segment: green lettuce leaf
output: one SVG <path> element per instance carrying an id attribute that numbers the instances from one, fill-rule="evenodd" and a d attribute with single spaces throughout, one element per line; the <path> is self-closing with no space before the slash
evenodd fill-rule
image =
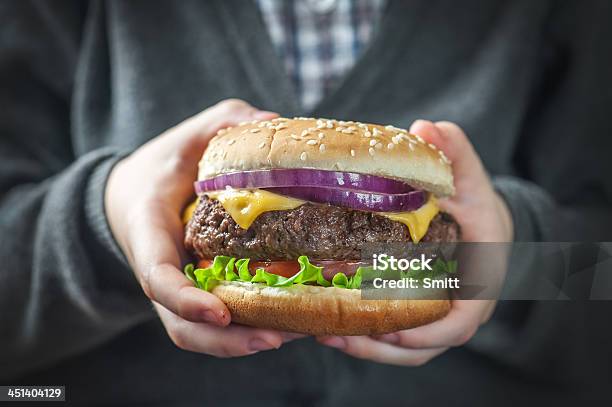
<path id="1" fill-rule="evenodd" d="M 287 287 L 297 284 L 304 284 L 351 289 L 360 289 L 364 267 L 359 267 L 354 276 L 349 278 L 343 273 L 337 273 L 331 281 L 325 279 L 322 272 L 323 268 L 311 264 L 307 256 L 299 256 L 300 271 L 289 278 L 281 276 L 268 272 L 262 268 L 257 269 L 253 277 L 248 270 L 249 258 L 239 259 L 226 256 L 216 256 L 211 266 L 206 268 L 199 268 L 195 269 L 193 263 L 185 266 L 184 272 L 188 279 L 194 282 L 197 287 L 210 292 L 219 281 L 236 281 L 267 284 L 265 285 L 273 287 Z"/>
<path id="2" fill-rule="evenodd" d="M 332 280 L 332 284 L 334 287 L 347 288 L 348 288 L 349 281 L 347 277 L 344 273 L 339 273 L 335 274 Z"/>

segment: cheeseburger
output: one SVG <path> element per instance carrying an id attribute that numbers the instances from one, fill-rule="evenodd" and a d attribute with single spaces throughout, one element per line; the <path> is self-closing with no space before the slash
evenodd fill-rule
<path id="1" fill-rule="evenodd" d="M 184 272 L 197 286 L 218 296 L 228 306 L 234 322 L 253 326 L 318 335 L 365 335 L 386 333 L 426 324 L 445 316 L 450 307 L 449 298 L 413 300 L 361 300 L 362 271 L 368 266 L 360 257 L 365 245 L 395 243 L 450 242 L 459 241 L 460 228 L 451 216 L 439 210 L 435 199 L 454 194 L 453 178 L 449 161 L 441 150 L 401 128 L 348 121 L 305 118 L 277 118 L 269 121 L 255 121 L 220 130 L 210 142 L 199 165 L 198 181 L 194 184 L 198 199 L 186 210 L 185 248 L 198 259 L 197 266 L 188 265 Z"/>

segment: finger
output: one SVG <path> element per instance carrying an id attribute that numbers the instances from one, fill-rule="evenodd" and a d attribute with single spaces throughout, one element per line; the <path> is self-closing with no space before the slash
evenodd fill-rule
<path id="1" fill-rule="evenodd" d="M 161 305 L 155 303 L 156 309 L 166 328 L 171 339 L 179 348 L 190 351 L 208 354 L 218 357 L 233 357 L 250 355 L 265 350 L 278 349 L 285 340 L 280 332 L 269 330 L 252 328 L 235 324 L 224 327 L 219 327 L 207 324 L 195 323 L 182 319 Z"/>
<path id="2" fill-rule="evenodd" d="M 445 121 L 441 121 L 434 124 L 442 136 L 444 147 L 449 150 L 447 155 L 453 164 L 453 172 L 458 178 L 471 177 L 477 183 L 484 185 L 488 185 L 489 180 L 481 160 L 467 136 L 459 126 L 454 123 Z"/>
<path id="3" fill-rule="evenodd" d="M 173 197 L 172 201 L 175 206 L 182 206 L 188 198 L 193 195 L 192 183 L 197 176 L 198 167 L 197 165 L 210 140 L 217 134 L 218 130 L 246 121 L 268 119 L 278 116 L 276 113 L 259 110 L 243 101 L 235 99 L 229 99 L 221 102 L 188 119 L 160 136 L 160 140 L 153 139 L 147 147 L 154 150 L 148 157 L 159 156 L 159 165 L 163 165 L 166 170 L 162 173 L 166 175 L 159 181 L 163 187 L 174 192 L 165 195 Z"/>
<path id="4" fill-rule="evenodd" d="M 231 318 L 229 311 L 225 305 L 219 298 L 208 292 L 195 288 L 179 269 L 182 259 L 178 247 L 182 247 L 181 239 L 182 231 L 180 220 L 177 216 L 173 217 L 159 209 L 157 211 L 143 209 L 141 213 L 136 215 L 129 228 L 131 248 L 132 265 L 140 277 L 140 281 L 147 296 L 186 320 L 197 322 L 207 322 L 223 326 L 229 324 Z"/>
<path id="5" fill-rule="evenodd" d="M 216 134 L 219 129 L 237 125 L 241 122 L 255 120 L 268 120 L 277 117 L 277 113 L 259 110 L 241 99 L 228 99 L 218 103 L 187 120 L 181 130 L 188 134 L 198 134 L 201 142 L 205 143 Z"/>
<path id="6" fill-rule="evenodd" d="M 381 341 L 412 349 L 419 349 L 460 346 L 466 343 L 474 334 L 482 322 L 490 313 L 491 305 L 492 301 L 478 300 L 454 300 L 451 310 L 447 316 L 442 319 L 426 325 L 412 329 L 401 331 L 394 334 L 381 336 L 377 338 Z"/>
<path id="7" fill-rule="evenodd" d="M 376 362 L 396 365 L 411 366 L 420 366 L 447 350 L 449 348 L 423 349 L 407 349 L 387 343 L 381 342 L 366 336 L 351 336 L 345 337 L 334 336 L 318 338 L 319 342 L 325 345 L 337 348 L 350 355 L 362 359 L 372 360 Z"/>
<path id="8" fill-rule="evenodd" d="M 280 334 L 283 339 L 283 342 L 287 343 L 297 339 L 302 339 L 307 337 L 308 335 L 297 333 L 289 332 L 279 331 Z"/>
<path id="9" fill-rule="evenodd" d="M 409 133 L 413 134 L 418 135 L 423 138 L 425 142 L 434 144 L 437 147 L 443 150 L 445 154 L 449 157 L 447 151 L 443 148 L 444 141 L 442 135 L 440 131 L 431 121 L 419 119 L 413 122 L 409 129 Z"/>
<path id="10" fill-rule="evenodd" d="M 456 179 L 460 180 L 465 178 L 473 180 L 476 183 L 484 184 L 488 183 L 488 178 L 481 161 L 468 138 L 461 128 L 455 124 L 450 122 L 440 122 L 434 123 L 424 120 L 417 120 L 412 125 L 410 129 L 411 133 L 419 135 L 428 143 L 432 143 L 438 148 L 442 150 L 452 163 L 453 173 Z"/>

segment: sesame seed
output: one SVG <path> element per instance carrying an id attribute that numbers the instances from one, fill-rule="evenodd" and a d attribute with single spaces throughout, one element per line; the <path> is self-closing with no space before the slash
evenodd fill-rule
<path id="1" fill-rule="evenodd" d="M 425 142 L 422 137 L 418 135 L 414 135 L 418 142 L 422 144 L 425 144 Z"/>
<path id="2" fill-rule="evenodd" d="M 307 154 L 306 152 L 302 152 L 300 156 L 300 158 L 303 162 L 304 161 L 307 159 Z"/>
<path id="3" fill-rule="evenodd" d="M 281 130 L 287 128 L 288 128 L 288 124 L 286 123 L 281 123 L 276 126 L 276 130 Z"/>
<path id="4" fill-rule="evenodd" d="M 338 128 L 337 126 L 335 130 L 338 132 L 342 132 L 344 129 L 344 127 L 339 126 Z"/>
<path id="5" fill-rule="evenodd" d="M 254 128 L 256 129 L 251 129 L 250 132 L 253 133 L 257 133 L 261 131 L 259 128 Z"/>
<path id="6" fill-rule="evenodd" d="M 395 144 L 391 143 L 390 142 L 387 146 L 388 149 L 390 150 L 394 148 Z"/>
<path id="7" fill-rule="evenodd" d="M 225 159 L 227 155 L 227 151 L 225 151 L 222 156 L 222 159 Z"/>
<path id="8" fill-rule="evenodd" d="M 439 158 L 439 162 L 442 164 L 445 164 L 444 160 L 441 158 Z"/>
<path id="9" fill-rule="evenodd" d="M 377 141 L 375 140 L 370 140 L 369 145 L 372 146 L 376 145 L 377 143 Z"/>
<path id="10" fill-rule="evenodd" d="M 354 132 L 354 130 L 346 129 L 342 130 L 342 133 L 345 134 L 353 134 Z"/>
<path id="11" fill-rule="evenodd" d="M 248 131 L 249 133 L 249 129 L 245 129 L 241 131 L 241 134 L 246 134 Z"/>
<path id="12" fill-rule="evenodd" d="M 253 120 L 249 123 L 251 124 L 255 124 L 259 123 L 259 120 Z"/>
<path id="13" fill-rule="evenodd" d="M 447 157 L 442 150 L 438 150 L 440 156 L 443 161 L 447 164 L 451 164 L 450 160 Z"/>
<path id="14" fill-rule="evenodd" d="M 236 141 L 235 139 L 230 139 L 232 140 L 229 140 L 227 144 L 229 145 L 233 145 Z"/>
<path id="15" fill-rule="evenodd" d="M 258 148 L 262 148 L 264 147 L 266 143 L 265 142 L 261 142 L 258 146 Z"/>
<path id="16" fill-rule="evenodd" d="M 334 123 L 332 121 L 328 121 L 326 124 L 326 128 L 330 129 L 334 127 Z"/>
<path id="17" fill-rule="evenodd" d="M 297 140 L 300 138 L 295 134 L 291 134 L 290 137 L 295 140 Z"/>
<path id="18" fill-rule="evenodd" d="M 375 146 L 376 149 L 381 149 L 383 146 L 383 144 L 379 142 L 379 144 L 378 142 Z"/>
<path id="19" fill-rule="evenodd" d="M 368 151 L 371 156 L 374 156 L 375 152 L 374 148 L 370 147 Z"/>
<path id="20" fill-rule="evenodd" d="M 371 137 L 372 135 L 372 133 L 368 130 L 367 129 L 364 133 L 364 136 L 367 137 Z"/>
<path id="21" fill-rule="evenodd" d="M 415 149 L 414 145 L 413 143 L 409 143 L 408 145 L 410 149 L 410 150 L 414 151 Z"/>
<path id="22" fill-rule="evenodd" d="M 250 123 L 248 122 L 250 121 L 242 121 L 237 125 L 242 126 Z"/>
<path id="23" fill-rule="evenodd" d="M 259 129 L 260 128 L 262 128 L 266 126 L 270 126 L 272 123 L 268 121 L 264 121 L 258 124 Z"/>
<path id="24" fill-rule="evenodd" d="M 356 153 L 355 150 L 351 149 L 350 152 L 351 156 L 354 157 L 355 157 Z"/>
<path id="25" fill-rule="evenodd" d="M 305 143 L 308 145 L 314 145 L 318 144 L 318 141 L 316 140 L 309 140 Z"/>
<path id="26" fill-rule="evenodd" d="M 392 125 L 389 125 L 385 126 L 385 129 L 392 131 L 399 132 L 407 133 L 408 132 L 404 129 L 399 128 Z"/>
<path id="27" fill-rule="evenodd" d="M 431 149 L 436 150 L 437 150 L 436 146 L 434 144 L 430 143 L 428 145 Z"/>
<path id="28" fill-rule="evenodd" d="M 342 126 L 344 126 L 348 124 L 348 122 L 344 121 L 339 121 L 338 123 Z"/>
<path id="29" fill-rule="evenodd" d="M 301 133 L 301 137 L 304 137 L 309 134 L 309 131 L 307 130 L 303 130 Z"/>
<path id="30" fill-rule="evenodd" d="M 373 128 L 373 136 L 376 137 L 380 134 L 381 134 L 380 130 L 377 129 L 379 128 Z"/>
<path id="31" fill-rule="evenodd" d="M 321 140 L 322 139 L 325 137 L 325 134 L 323 133 L 319 133 L 318 136 Z"/>
<path id="32" fill-rule="evenodd" d="M 321 144 L 319 147 L 319 150 L 322 154 L 325 150 L 325 144 Z"/>

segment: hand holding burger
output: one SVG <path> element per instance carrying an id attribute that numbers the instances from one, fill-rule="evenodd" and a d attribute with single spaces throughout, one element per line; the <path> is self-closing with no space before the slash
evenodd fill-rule
<path id="1" fill-rule="evenodd" d="M 419 122 L 410 130 L 416 137 L 399 128 L 311 119 L 276 119 L 274 113 L 258 111 L 241 101 L 225 101 L 157 137 L 120 162 L 111 173 L 106 190 L 106 207 L 110 226 L 147 296 L 151 298 L 172 340 L 181 348 L 221 356 L 238 356 L 276 347 L 301 335 L 281 330 L 319 335 L 376 335 L 377 340 L 364 336 L 326 336 L 319 341 L 359 357 L 397 364 L 420 364 L 446 347 L 464 341 L 493 310 L 490 302 L 454 301 L 447 317 L 424 327 L 401 331 L 438 320 L 449 312 L 448 299 L 417 301 L 361 301 L 359 297 L 360 265 L 358 254 L 364 243 L 436 241 L 475 240 L 500 241 L 511 239 L 511 224 L 506 207 L 493 191 L 479 161 L 464 136 L 452 140 L 447 132 L 458 129 L 450 125 Z M 193 193 L 193 179 L 203 150 L 196 190 L 199 196 L 186 229 L 180 215 Z M 188 261 L 188 253 L 201 259 L 197 269 L 186 269 L 188 280 L 178 269 Z M 453 160 L 458 194 L 446 200 L 454 191 L 452 173 L 444 151 Z M 404 163 L 400 149 L 415 153 Z M 423 346 L 438 348 L 431 350 L 409 349 Z M 230 320 L 254 327 L 230 324 Z M 452 215 L 460 221 L 462 232 Z"/>
<path id="2" fill-rule="evenodd" d="M 284 343 L 297 335 L 230 324 L 230 313 L 222 301 L 212 294 L 196 288 L 184 277 L 181 268 L 187 259 L 183 249 L 184 228 L 180 213 L 193 194 L 193 182 L 196 177 L 198 162 L 211 137 L 220 129 L 247 120 L 275 118 L 276 114 L 260 111 L 242 101 L 226 100 L 189 119 L 152 140 L 118 163 L 113 170 L 106 186 L 105 201 L 107 217 L 114 236 L 130 264 L 146 295 L 152 300 L 171 339 L 180 348 L 222 357 L 247 355 L 258 351 L 280 347 Z"/>
<path id="3" fill-rule="evenodd" d="M 445 152 L 452 162 L 456 191 L 453 197 L 439 201 L 440 207 L 454 216 L 462 227 L 462 240 L 472 242 L 508 242 L 513 240 L 513 225 L 509 211 L 501 197 L 495 192 L 479 158 L 464 133 L 457 125 L 447 122 L 433 123 L 419 119 L 411 127 L 410 132 L 419 135 Z M 383 363 L 414 366 L 422 365 L 451 347 L 462 345 L 472 337 L 480 325 L 489 319 L 495 307 L 495 301 L 475 300 L 453 300 L 450 312 L 442 319 L 425 326 L 374 337 L 362 336 L 330 336 L 318 338 L 321 343 L 340 349 L 350 355 Z"/>

